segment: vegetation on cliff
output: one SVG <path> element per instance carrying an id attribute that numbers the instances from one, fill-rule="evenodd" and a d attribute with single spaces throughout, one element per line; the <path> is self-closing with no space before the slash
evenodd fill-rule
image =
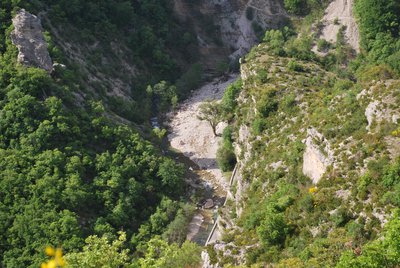
<path id="1" fill-rule="evenodd" d="M 282 267 L 394 267 L 399 266 L 398 249 L 400 240 L 396 234 L 399 220 L 400 156 L 399 139 L 396 132 L 399 127 L 400 81 L 396 79 L 400 73 L 397 65 L 398 21 L 400 14 L 396 0 L 376 2 L 358 0 L 356 8 L 364 48 L 357 56 L 347 44 L 342 31 L 338 32 L 338 42 L 329 45 L 326 53 L 315 53 L 313 48 L 319 40 L 298 23 L 294 29 L 288 28 L 267 31 L 262 44 L 252 50 L 242 61 L 241 69 L 242 79 L 238 104 L 234 117 L 225 117 L 230 122 L 242 179 L 232 188 L 233 194 L 238 188 L 247 189 L 236 202 L 229 202 L 226 214 L 229 219 L 220 224 L 227 227 L 223 240 L 219 245 L 207 247 L 212 262 L 223 266 L 244 263 L 249 266 L 260 267 L 271 265 Z M 305 174 L 306 167 L 321 175 L 313 182 Z M 286 4 L 295 4 L 300 1 L 285 1 Z M 299 36 L 295 34 L 297 28 L 300 32 Z M 235 210 L 242 210 L 238 216 Z"/>

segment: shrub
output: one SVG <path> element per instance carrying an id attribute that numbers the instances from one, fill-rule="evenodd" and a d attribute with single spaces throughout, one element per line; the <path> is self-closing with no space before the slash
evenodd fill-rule
<path id="1" fill-rule="evenodd" d="M 268 93 L 268 94 L 262 96 L 260 101 L 258 102 L 256 106 L 257 110 L 262 116 L 266 118 L 267 117 L 272 113 L 278 110 L 278 102 L 273 98 L 273 94 L 272 93 Z"/>
<path id="2" fill-rule="evenodd" d="M 217 161 L 218 165 L 223 172 L 225 172 L 233 169 L 236 163 L 236 157 L 232 148 L 227 148 L 224 146 L 222 146 L 218 148 L 217 153 Z"/>
<path id="3" fill-rule="evenodd" d="M 200 84 L 202 80 L 203 70 L 202 66 L 199 64 L 194 64 L 189 68 L 187 72 L 182 75 L 176 82 L 177 92 L 180 98 L 183 98 L 189 95 L 190 91 L 196 89 Z"/>
<path id="4" fill-rule="evenodd" d="M 237 80 L 236 82 L 228 86 L 224 93 L 221 103 L 221 106 L 225 114 L 226 113 L 232 113 L 236 107 L 237 103 L 236 99 L 241 90 L 242 84 L 241 80 Z"/>
<path id="5" fill-rule="evenodd" d="M 290 13 L 299 15 L 304 13 L 306 4 L 306 1 L 304 0 L 284 0 L 284 5 L 288 12 Z"/>
<path id="6" fill-rule="evenodd" d="M 257 118 L 253 121 L 252 128 L 252 129 L 255 134 L 256 135 L 260 135 L 266 127 L 267 123 L 266 123 L 265 119 L 261 118 Z"/>
<path id="7" fill-rule="evenodd" d="M 260 39 L 262 38 L 262 35 L 265 29 L 263 29 L 261 25 L 254 21 L 252 23 L 252 28 L 256 36 Z"/>
<path id="8" fill-rule="evenodd" d="M 284 56 L 285 52 L 284 50 L 285 40 L 286 42 L 285 37 L 283 32 L 279 30 L 269 30 L 271 31 L 266 31 L 265 35 L 263 39 L 264 42 L 268 43 L 270 52 L 275 55 L 280 56 Z"/>
<path id="9" fill-rule="evenodd" d="M 287 67 L 290 71 L 294 71 L 301 72 L 303 71 L 303 67 L 300 64 L 293 60 L 290 60 L 287 65 Z"/>
<path id="10" fill-rule="evenodd" d="M 366 82 L 373 80 L 383 80 L 390 79 L 394 77 L 394 73 L 390 66 L 383 64 L 379 65 L 370 66 L 364 69 L 360 69 L 360 71 L 358 77 L 361 81 Z"/>
<path id="11" fill-rule="evenodd" d="M 268 82 L 268 72 L 264 69 L 260 69 L 257 73 L 257 78 L 256 78 L 259 83 L 264 84 Z"/>
<path id="12" fill-rule="evenodd" d="M 259 237 L 262 244 L 267 247 L 275 245 L 280 246 L 284 243 L 286 236 L 288 233 L 288 227 L 285 220 L 283 213 L 278 213 L 274 209 L 270 208 L 266 214 L 261 224 L 257 229 L 257 233 Z"/>
<path id="13" fill-rule="evenodd" d="M 282 110 L 288 113 L 292 111 L 296 105 L 296 95 L 294 94 L 289 94 L 285 96 L 280 103 L 280 106 Z"/>
<path id="14" fill-rule="evenodd" d="M 329 42 L 324 39 L 319 39 L 317 42 L 317 47 L 318 51 L 323 52 L 321 51 L 326 51 L 330 49 L 331 45 Z"/>
<path id="15" fill-rule="evenodd" d="M 330 218 L 337 228 L 345 225 L 351 218 L 351 216 L 347 208 L 340 207 L 332 214 Z"/>
<path id="16" fill-rule="evenodd" d="M 247 7 L 246 12 L 246 18 L 250 21 L 252 21 L 254 18 L 254 9 L 251 7 Z"/>
<path id="17" fill-rule="evenodd" d="M 385 187 L 390 188 L 394 186 L 395 185 L 400 183 L 400 160 L 399 158 L 396 162 L 391 165 L 387 166 L 385 169 L 385 173 L 382 180 L 382 183 Z"/>
<path id="18" fill-rule="evenodd" d="M 347 79 L 342 80 L 342 79 L 338 80 L 337 80 L 334 86 L 334 90 L 342 91 L 346 90 L 349 90 L 354 84 L 353 82 Z"/>

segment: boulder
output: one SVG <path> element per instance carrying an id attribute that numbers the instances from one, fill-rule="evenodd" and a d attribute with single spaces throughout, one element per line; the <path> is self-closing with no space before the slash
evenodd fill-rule
<path id="1" fill-rule="evenodd" d="M 210 209 L 214 207 L 214 203 L 212 199 L 207 199 L 204 205 L 203 206 L 204 209 Z"/>
<path id="2" fill-rule="evenodd" d="M 26 66 L 37 67 L 45 70 L 49 73 L 51 73 L 53 69 L 53 64 L 49 54 L 46 41 L 43 34 L 43 30 L 40 19 L 36 16 L 31 14 L 23 9 L 20 9 L 12 20 L 14 28 L 11 34 L 11 41 L 19 49 L 18 62 Z"/>

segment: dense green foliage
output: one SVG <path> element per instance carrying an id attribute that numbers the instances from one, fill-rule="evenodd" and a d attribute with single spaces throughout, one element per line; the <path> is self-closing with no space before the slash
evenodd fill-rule
<path id="1" fill-rule="evenodd" d="M 364 267 L 368 268 L 377 267 L 398 267 L 400 260 L 400 218 L 398 212 L 393 215 L 393 217 L 386 225 L 381 237 L 365 245 L 361 254 L 357 255 L 350 251 L 344 253 L 336 267 L 341 268 L 353 268 Z"/>
<path id="2" fill-rule="evenodd" d="M 290 13 L 297 15 L 306 15 L 313 11 L 318 10 L 327 3 L 330 1 L 322 0 L 284 0 L 284 6 L 286 10 Z"/>
<path id="3" fill-rule="evenodd" d="M 0 106 L 1 129 L 0 156 L 2 222 L 1 226 L 3 261 L 8 267 L 29 266 L 33 252 L 40 252 L 41 245 L 49 243 L 62 244 L 65 250 L 77 250 L 82 244 L 82 238 L 87 234 L 92 233 L 114 235 L 116 231 L 122 228 L 131 236 L 143 221 L 147 220 L 154 211 L 163 196 L 178 197 L 182 192 L 183 167 L 176 165 L 173 161 L 159 155 L 154 147 L 140 138 L 138 134 L 127 127 L 111 125 L 105 117 L 103 107 L 97 103 L 88 104 L 84 109 L 75 107 L 73 110 L 63 107 L 62 100 L 56 97 L 40 99 L 31 95 L 42 90 L 50 91 L 58 86 L 47 79 L 47 88 L 41 83 L 34 83 L 36 77 L 47 77 L 40 70 L 15 70 L 22 76 L 27 77 L 10 83 L 2 92 L 4 96 Z M 171 221 L 177 210 L 170 217 Z"/>
<path id="4" fill-rule="evenodd" d="M 232 171 L 236 163 L 236 157 L 234 152 L 232 135 L 232 131 L 230 127 L 229 126 L 224 129 L 222 136 L 223 139 L 217 151 L 217 162 L 220 169 L 225 172 L 226 171 Z"/>
<path id="5" fill-rule="evenodd" d="M 359 23 L 362 40 L 361 44 L 368 54 L 366 54 L 366 60 L 373 64 L 380 64 L 384 63 L 388 65 L 399 73 L 400 73 L 400 66 L 399 62 L 400 56 L 400 42 L 399 38 L 400 20 L 400 3 L 395 0 L 382 1 L 364 0 L 357 0 L 355 6 L 355 10 Z"/>
<path id="6" fill-rule="evenodd" d="M 177 65 L 166 53 L 168 46 L 187 46 L 170 34 L 180 34 L 182 29 L 170 31 L 175 25 L 169 14 L 170 10 L 169 1 L 2 1 L 0 5 L 0 210 L 0 266 L 11 267 L 38 267 L 45 258 L 43 250 L 46 245 L 61 245 L 71 263 L 71 267 L 114 267 L 133 263 L 147 254 L 143 246 L 156 235 L 161 235 L 166 248 L 172 247 L 176 251 L 185 238 L 188 221 L 193 212 L 191 206 L 179 201 L 183 195 L 185 186 L 183 179 L 185 174 L 183 166 L 163 155 L 160 150 L 142 137 L 136 128 L 126 125 L 121 125 L 110 120 L 110 113 L 100 101 L 95 101 L 88 93 L 85 99 L 78 101 L 74 94 L 78 92 L 90 92 L 80 76 L 79 68 L 56 69 L 51 76 L 41 69 L 23 67 L 16 64 L 17 50 L 11 43 L 9 36 L 12 14 L 19 7 L 28 8 L 32 11 L 39 11 L 45 8 L 53 25 L 80 28 L 82 36 L 70 37 L 85 42 L 100 41 L 103 45 L 122 35 L 131 45 L 139 64 L 147 65 L 148 70 L 157 70 L 159 77 L 175 78 L 177 74 Z M 104 98 L 105 102 L 118 114 L 133 121 L 142 122 L 148 118 L 150 105 L 161 113 L 177 103 L 176 87 L 166 82 L 161 82 L 134 96 L 144 96 L 141 111 L 135 101 L 129 102 L 119 97 Z M 179 263 L 184 263 L 185 255 L 199 250 L 193 244 L 185 243 L 188 252 L 178 253 Z M 132 32 L 130 27 L 135 24 L 142 28 Z M 118 241 L 119 230 L 125 231 Z M 50 43 L 51 55 L 55 56 Z"/>
<path id="7" fill-rule="evenodd" d="M 179 67 L 173 57 L 169 54 L 168 49 L 173 47 L 187 53 L 184 58 L 188 59 L 192 58 L 190 46 L 194 46 L 194 39 L 189 32 L 185 32 L 185 28 L 178 24 L 172 15 L 172 5 L 170 1 L 166 0 L 154 0 L 138 1 L 134 0 L 126 1 L 67 1 L 63 0 L 51 1 L 44 1 L 21 1 L 20 5 L 24 5 L 35 11 L 47 10 L 50 19 L 53 24 L 64 25 L 72 25 L 80 30 L 79 41 L 86 40 L 90 42 L 96 41 L 104 41 L 105 45 L 114 39 L 119 39 L 124 38 L 129 47 L 133 52 L 134 60 L 139 67 L 149 69 L 156 72 L 159 78 L 168 79 L 178 74 Z"/>
<path id="8" fill-rule="evenodd" d="M 25 8 L 32 13 L 40 16 L 45 29 L 51 32 L 45 32 L 46 38 L 53 61 L 67 65 L 67 69 L 57 68 L 57 76 L 70 86 L 72 91 L 77 91 L 94 97 L 103 101 L 107 109 L 128 120 L 141 124 L 146 121 L 166 107 L 165 102 L 161 103 L 162 109 L 154 109 L 155 96 L 146 94 L 147 85 L 153 85 L 163 80 L 176 84 L 174 103 L 180 98 L 184 98 L 199 85 L 203 78 L 203 72 L 200 64 L 195 64 L 198 60 L 198 51 L 197 42 L 190 25 L 181 25 L 173 14 L 173 6 L 170 0 L 156 1 L 152 0 L 140 1 L 135 0 L 125 1 L 114 1 L 110 0 L 100 1 L 27 1 L 23 0 L 15 1 L 6 0 L 0 3 L 1 19 L 0 28 L 0 52 L 5 52 L 7 48 L 7 37 L 10 31 L 11 18 L 19 8 Z M 110 94 L 116 82 L 118 87 L 120 83 L 124 85 L 123 89 L 128 97 L 117 94 Z M 68 46 L 77 53 L 68 51 Z"/>
<path id="9" fill-rule="evenodd" d="M 151 132 L 143 125 L 152 115 L 165 112 L 200 84 L 203 70 L 199 64 L 189 65 L 197 60 L 196 40 L 189 28 L 179 24 L 172 14 L 172 0 L 49 1 L 3 0 L 0 4 L 0 267 L 36 267 L 45 259 L 43 248 L 47 245 L 62 245 L 69 267 L 192 267 L 200 262 L 200 247 L 185 241 L 189 220 L 193 215 L 193 207 L 185 203 L 184 167 L 165 155 L 155 144 L 161 143 L 166 130 L 155 129 L 152 133 L 156 143 L 152 144 L 141 135 Z M 396 267 L 400 264 L 399 214 L 395 211 L 400 205 L 400 160 L 387 151 L 391 138 L 398 137 L 399 129 L 397 122 L 374 122 L 367 131 L 365 108 L 373 98 L 394 100 L 386 109 L 396 109 L 400 97 L 392 92 L 400 82 L 372 82 L 396 77 L 400 72 L 400 3 L 395 0 L 383 1 L 357 0 L 355 8 L 362 36 L 362 51 L 357 57 L 346 43 L 343 27 L 334 45 L 310 35 L 297 35 L 291 27 L 266 32 L 262 44 L 251 51 L 243 61 L 249 75 L 244 83 L 240 80 L 228 87 L 220 103 L 212 100 L 201 105 L 199 118 L 209 122 L 215 135 L 217 123 L 224 120 L 230 124 L 223 132 L 217 155 L 217 163 L 223 171 L 232 170 L 238 158 L 244 164 L 241 175 L 248 186 L 242 213 L 238 218 L 234 206 L 229 212 L 231 219 L 239 228 L 226 231 L 227 252 L 243 255 L 248 265 L 287 267 Z M 127 61 L 142 70 L 141 77 L 125 77 L 132 89 L 129 98 L 108 95 L 103 84 L 94 92 L 87 88 L 86 78 L 72 62 L 67 69 L 56 69 L 51 76 L 39 69 L 22 67 L 16 63 L 17 51 L 9 39 L 12 15 L 21 6 L 38 14 L 42 11 L 49 28 L 72 32 L 69 42 L 82 42 L 82 48 L 90 46 L 89 66 L 102 65 L 102 54 L 113 59 L 113 44 L 118 39 L 128 52 Z M 330 165 L 318 184 L 314 186 L 302 173 L 302 158 L 307 131 L 312 128 L 318 130 L 325 138 L 312 140 L 324 151 L 325 141 L 329 141 L 340 168 Z M 298 15 L 318 13 L 328 0 L 285 0 L 284 5 L 289 12 Z M 66 64 L 69 60 L 52 40 L 51 33 L 45 33 L 52 58 Z M 248 144 L 239 144 L 241 155 L 235 155 L 233 145 L 243 127 Z M 230 65 L 222 60 L 216 67 L 217 74 L 225 74 Z M 111 64 L 105 68 L 108 75 L 119 77 L 118 68 Z M 113 122 L 115 114 L 131 121 L 133 126 Z M 382 233 L 380 215 L 392 217 Z M 221 264 L 235 263 L 232 256 L 222 255 Z M 254 20 L 254 9 L 246 10 L 247 20 Z M 314 45 L 327 55 L 318 56 L 311 50 Z M 361 89 L 372 87 L 377 91 L 363 95 Z M 252 27 L 257 34 L 261 33 L 260 26 L 253 21 Z M 211 260 L 221 256 L 209 249 Z M 83 100 L 77 100 L 76 93 L 85 93 Z"/>
<path id="10" fill-rule="evenodd" d="M 195 267 L 200 261 L 201 248 L 197 245 L 187 241 L 180 246 L 176 243 L 169 244 L 157 236 L 153 238 L 139 250 L 143 251 L 143 257 L 131 262 L 129 255 L 129 250 L 124 249 L 123 243 L 126 241 L 126 235 L 122 232 L 117 240 L 115 240 L 110 243 L 106 237 L 99 238 L 96 236 L 91 236 L 86 239 L 86 243 L 82 252 L 76 253 L 68 253 L 65 257 L 67 263 L 66 267 L 76 268 L 83 267 L 103 268 L 110 267 L 134 267 L 153 268 L 164 267 L 168 268 L 183 267 Z"/>

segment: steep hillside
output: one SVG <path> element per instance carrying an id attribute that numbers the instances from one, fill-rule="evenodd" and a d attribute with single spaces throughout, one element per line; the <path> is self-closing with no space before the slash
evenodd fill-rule
<path id="1" fill-rule="evenodd" d="M 344 61 L 343 54 L 347 47 L 345 40 L 329 45 L 337 48 L 326 55 L 318 56 L 312 52 L 313 45 L 318 41 L 316 36 L 295 36 L 287 27 L 279 31 L 267 31 L 263 43 L 252 49 L 250 53 L 241 60 L 241 88 L 239 96 L 227 107 L 221 106 L 224 115 L 222 119 L 228 121 L 233 132 L 232 137 L 238 163 L 235 183 L 230 190 L 233 197 L 221 211 L 222 217 L 218 225 L 224 232 L 221 240 L 209 245 L 203 257 L 206 267 L 220 267 L 242 265 L 260 267 L 398 267 L 397 248 L 400 240 L 395 234 L 399 228 L 400 164 L 400 82 L 395 64 L 390 60 L 395 57 L 395 50 L 379 63 L 366 51 L 351 61 L 352 54 Z M 378 32 L 372 50 L 384 49 L 377 42 L 381 37 Z M 368 10 L 358 10 L 358 16 L 373 16 Z M 360 28 L 365 30 L 361 37 L 366 41 L 365 31 L 371 27 L 361 22 Z M 391 65 L 376 65 L 384 61 Z M 393 34 L 393 43 L 398 41 Z M 360 1 L 358 8 L 365 4 Z"/>
<path id="2" fill-rule="evenodd" d="M 222 263 L 230 263 L 232 252 L 242 252 L 238 259 L 249 264 L 257 262 L 278 263 L 293 258 L 307 266 L 314 264 L 333 266 L 337 262 L 342 250 L 361 248 L 364 243 L 377 235 L 383 225 L 390 219 L 393 208 L 398 207 L 397 188 L 388 180 L 393 169 L 397 170 L 393 176 L 397 177 L 400 138 L 391 133 L 397 129 L 400 116 L 400 80 L 373 81 L 355 86 L 353 82 L 341 79 L 333 73 L 327 72 L 317 64 L 285 57 L 277 57 L 270 54 L 267 45 L 263 44 L 255 49 L 246 57 L 241 74 L 243 86 L 238 101 L 237 113 L 234 124 L 236 131 L 236 149 L 242 177 L 239 183 L 248 190 L 237 197 L 237 208 L 233 202 L 229 216 L 238 215 L 233 211 L 243 210 L 234 221 L 239 227 L 226 226 L 225 245 L 216 247 L 222 256 Z"/>

